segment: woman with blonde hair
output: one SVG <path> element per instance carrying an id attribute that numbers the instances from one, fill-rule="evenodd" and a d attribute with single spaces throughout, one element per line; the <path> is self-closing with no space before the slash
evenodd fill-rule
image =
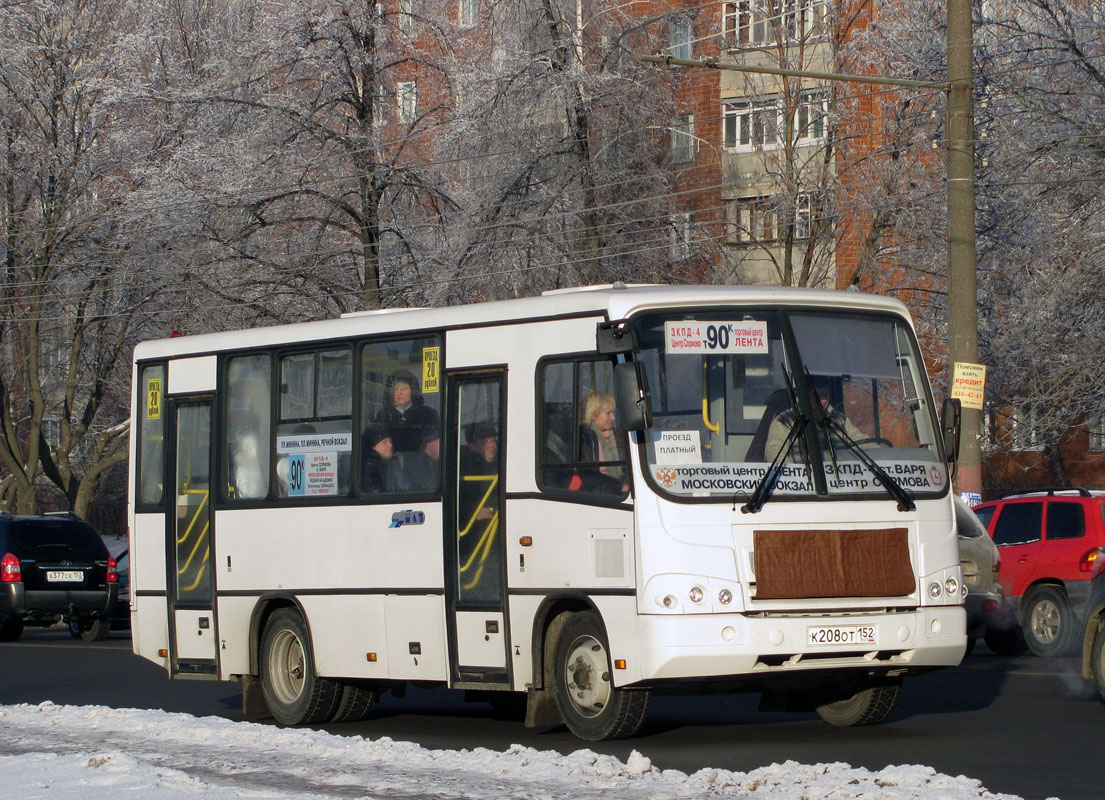
<path id="1" fill-rule="evenodd" d="M 600 462 L 599 473 L 617 481 L 617 488 L 611 488 L 615 492 L 628 490 L 625 462 L 626 458 L 620 435 L 615 429 L 615 401 L 611 395 L 601 392 L 590 392 L 581 403 L 581 445 L 580 460 L 585 461 Z"/>

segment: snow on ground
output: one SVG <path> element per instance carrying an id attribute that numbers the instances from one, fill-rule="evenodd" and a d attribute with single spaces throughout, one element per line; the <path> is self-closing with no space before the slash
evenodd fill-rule
<path id="1" fill-rule="evenodd" d="M 691 774 L 654 768 L 647 758 L 634 751 L 626 761 L 582 749 L 566 756 L 515 745 L 503 752 L 484 749 L 445 751 L 384 738 L 343 737 L 308 729 L 292 729 L 176 713 L 91 706 L 59 706 L 48 702 L 37 705 L 0 706 L 0 786 L 17 787 L 20 800 L 71 798 L 111 800 L 128 797 L 157 800 L 223 800 L 256 798 L 265 800 L 370 798 L 377 800 L 679 800 L 683 798 L 727 798 L 742 800 L 1018 800 L 1013 796 L 988 792 L 976 779 L 943 775 L 926 766 L 890 766 L 875 772 L 841 763 L 805 765 L 789 760 L 743 773 L 707 768 Z"/>

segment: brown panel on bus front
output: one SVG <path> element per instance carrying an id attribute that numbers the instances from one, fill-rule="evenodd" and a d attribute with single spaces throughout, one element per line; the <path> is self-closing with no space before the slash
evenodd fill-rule
<path id="1" fill-rule="evenodd" d="M 910 561 L 907 530 L 903 528 L 870 530 L 754 531 L 754 565 L 757 600 L 841 597 L 884 597 L 908 595 L 915 591 L 916 581 Z"/>

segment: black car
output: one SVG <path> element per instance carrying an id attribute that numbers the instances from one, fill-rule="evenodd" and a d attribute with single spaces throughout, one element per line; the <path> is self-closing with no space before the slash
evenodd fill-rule
<path id="1" fill-rule="evenodd" d="M 108 616 L 108 630 L 113 631 L 130 631 L 129 556 L 129 551 L 124 549 L 115 557 L 117 577 L 117 596 L 115 604 Z M 102 621 L 98 621 L 90 627 L 82 628 L 81 622 L 77 619 L 70 619 L 69 624 L 69 630 L 72 638 L 83 638 L 87 640 L 100 640 L 107 634 Z"/>
<path id="2" fill-rule="evenodd" d="M 19 638 L 25 626 L 48 627 L 60 621 L 76 624 L 86 639 L 103 639 L 108 633 L 110 615 L 117 601 L 117 577 L 116 565 L 100 535 L 87 523 L 72 515 L 20 516 L 0 511 L 0 641 L 13 641 Z"/>

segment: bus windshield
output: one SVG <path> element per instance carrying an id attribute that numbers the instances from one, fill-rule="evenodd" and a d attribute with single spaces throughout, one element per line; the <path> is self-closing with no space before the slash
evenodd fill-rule
<path id="1" fill-rule="evenodd" d="M 770 488 L 776 499 L 807 499 L 813 496 L 886 499 L 889 494 L 904 503 L 914 495 L 943 494 L 949 482 L 922 360 L 907 323 L 896 316 L 837 310 L 711 311 L 643 316 L 636 320 L 641 358 L 649 378 L 654 424 L 646 434 L 647 471 L 661 491 L 679 498 L 701 497 L 742 502 L 753 496 L 772 463 L 780 465 Z"/>

